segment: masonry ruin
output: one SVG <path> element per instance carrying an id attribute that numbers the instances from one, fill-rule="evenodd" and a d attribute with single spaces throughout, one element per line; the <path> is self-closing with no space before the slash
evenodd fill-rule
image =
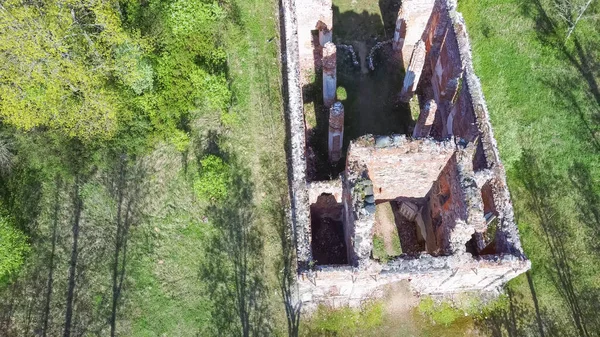
<path id="1" fill-rule="evenodd" d="M 463 18 L 456 10 L 456 0 L 402 0 L 398 9 L 391 40 L 372 41 L 370 52 L 355 53 L 351 42 L 337 40 L 331 0 L 284 0 L 283 7 L 287 93 L 287 113 L 290 141 L 290 177 L 291 217 L 296 241 L 299 295 L 305 310 L 310 310 L 319 304 L 359 306 L 365 300 L 382 296 L 385 284 L 407 280 L 416 292 L 429 294 L 495 289 L 531 267 L 522 250 L 504 171 L 498 152 L 480 83 L 473 70 L 469 40 Z M 365 118 L 386 118 L 366 105 L 351 104 L 351 97 L 341 99 L 336 94 L 342 74 L 339 67 L 355 67 L 358 76 L 366 76 L 379 67 L 386 67 L 383 75 L 395 76 L 395 71 L 404 74 L 392 89 L 394 105 L 388 114 L 405 114 L 410 117 L 410 106 L 419 110 L 417 118 L 409 123 L 394 123 L 393 119 L 382 121 L 386 128 L 368 127 Z M 304 104 L 311 100 L 315 101 L 315 115 L 326 123 L 319 134 L 307 125 Z M 314 82 L 322 92 L 304 90 Z M 378 255 L 382 242 L 386 250 L 385 257 Z M 358 119 L 360 127 L 352 126 Z"/>

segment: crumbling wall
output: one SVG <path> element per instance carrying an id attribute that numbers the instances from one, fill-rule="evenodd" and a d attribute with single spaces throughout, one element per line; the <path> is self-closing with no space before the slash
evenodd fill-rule
<path id="1" fill-rule="evenodd" d="M 487 165 L 477 169 L 490 169 L 493 177 L 492 188 L 494 192 L 495 205 L 499 214 L 499 224 L 496 236 L 496 248 L 498 254 L 510 254 L 525 259 L 519 236 L 509 191 L 506 182 L 506 174 L 500 159 L 496 141 L 494 136 L 480 82 L 473 68 L 470 44 L 463 16 L 455 10 L 457 6 L 456 0 L 446 0 L 446 5 L 452 28 L 456 37 L 461 63 L 464 70 L 463 83 L 463 89 L 469 100 L 468 108 L 472 110 L 475 117 L 475 124 L 478 130 L 477 140 L 482 146 L 478 146 L 479 151 L 483 151 Z M 479 154 L 475 152 L 475 157 Z"/>
<path id="2" fill-rule="evenodd" d="M 284 22 L 282 35 L 285 39 L 282 48 L 282 57 L 285 65 L 284 74 L 284 88 L 287 94 L 286 109 L 286 119 L 289 142 L 288 155 L 290 159 L 288 167 L 288 174 L 290 198 L 290 218 L 295 240 L 298 266 L 301 269 L 308 265 L 312 259 L 310 243 L 310 209 L 308 201 L 308 194 L 306 184 L 306 166 L 305 145 L 306 147 L 304 116 L 302 100 L 300 76 L 300 67 L 298 47 L 298 33 L 296 16 L 295 0 L 282 0 L 282 13 Z"/>
<path id="3" fill-rule="evenodd" d="M 365 166 L 369 177 L 373 182 L 374 191 L 376 200 L 393 200 L 399 197 L 407 197 L 422 198 L 426 195 L 455 150 L 455 146 L 453 140 L 443 141 L 436 141 L 432 139 L 412 139 L 404 135 L 381 136 L 375 137 L 370 135 L 366 135 L 354 141 L 349 145 L 347 157 L 347 170 L 351 170 L 352 166 Z"/>
<path id="4" fill-rule="evenodd" d="M 334 179 L 336 180 L 319 181 L 307 183 L 308 196 L 309 204 L 313 204 L 317 202 L 318 197 L 325 193 L 326 194 L 330 194 L 334 196 L 337 202 L 341 203 L 342 197 L 342 183 L 341 179 Z"/>
<path id="5" fill-rule="evenodd" d="M 424 198 L 452 156 L 455 151 L 456 147 L 453 141 L 445 141 L 441 142 L 430 139 L 413 140 L 403 135 L 381 136 L 377 137 L 366 135 L 350 143 L 347 159 L 347 164 L 344 184 L 347 245 L 350 249 L 350 260 L 352 265 L 363 269 L 369 266 L 371 262 L 370 257 L 372 251 L 373 227 L 375 220 L 375 203 L 403 198 Z"/>
<path id="6" fill-rule="evenodd" d="M 419 41 L 431 15 L 434 6 L 435 0 L 404 0 L 401 4 L 396 23 L 396 29 L 393 40 L 393 49 L 400 52 L 404 68 L 407 68 L 413 53 L 413 51 L 418 41 Z"/>
<path id="7" fill-rule="evenodd" d="M 373 228 L 375 220 L 375 202 L 373 184 L 369 178 L 366 166 L 360 163 L 347 161 L 347 170 L 343 180 L 344 190 L 344 195 L 343 199 L 344 207 L 344 216 L 346 243 L 348 248 L 348 261 L 351 266 L 362 268 L 367 268 L 371 263 L 370 258 L 373 246 L 372 240 L 373 236 Z"/>
<path id="8" fill-rule="evenodd" d="M 433 97 L 422 97 L 424 101 L 430 98 L 435 100 L 437 107 L 435 114 L 433 130 L 437 130 L 436 136 L 442 138 L 450 136 L 459 137 L 469 143 L 475 143 L 475 152 L 472 156 L 473 171 L 491 170 L 494 181 L 494 198 L 500 223 L 497 234 L 498 244 L 498 252 L 514 254 L 523 256 L 509 193 L 506 183 L 505 172 L 500 160 L 480 82 L 474 72 L 469 40 L 463 18 L 456 10 L 456 0 L 436 0 L 431 16 L 422 36 L 427 52 L 424 74 L 432 74 L 430 79 L 421 79 L 421 86 L 426 85 L 430 88 L 421 88 L 421 92 L 431 92 Z"/>
<path id="9" fill-rule="evenodd" d="M 321 65 L 322 47 L 331 40 L 333 25 L 333 12 L 331 0 L 300 0 L 297 6 L 294 3 L 294 11 L 297 18 L 297 29 L 295 30 L 299 44 L 299 52 L 298 54 L 300 65 L 301 80 L 303 85 L 309 83 L 311 77 Z"/>
<path id="10" fill-rule="evenodd" d="M 425 253 L 418 257 L 409 259 L 399 258 L 385 265 L 373 264 L 369 269 L 361 270 L 347 266 L 325 266 L 317 267 L 313 273 L 299 275 L 299 292 L 303 310 L 309 312 L 315 309 L 321 304 L 333 307 L 349 306 L 354 307 L 359 307 L 366 301 L 383 296 L 385 285 L 404 280 L 409 281 L 413 290 L 420 293 L 433 294 L 477 290 L 494 290 L 499 286 L 530 268 L 530 262 L 510 256 L 502 257 L 497 257 L 493 259 L 473 258 L 467 255 L 433 257 Z"/>

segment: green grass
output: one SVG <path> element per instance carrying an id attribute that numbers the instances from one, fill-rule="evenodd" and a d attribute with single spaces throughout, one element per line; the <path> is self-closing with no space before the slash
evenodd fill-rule
<path id="1" fill-rule="evenodd" d="M 383 239 L 378 235 L 374 235 L 373 238 L 373 258 L 379 260 L 384 263 L 388 261 L 388 256 L 385 245 Z"/>
<path id="2" fill-rule="evenodd" d="M 569 40 L 565 42 L 565 30 L 550 1 L 482 1 L 466 0 L 460 2 L 459 10 L 464 14 L 472 42 L 475 69 L 481 80 L 502 158 L 507 169 L 508 178 L 524 248 L 532 263 L 530 280 L 524 275 L 509 284 L 512 312 L 517 312 L 513 319 L 501 318 L 506 309 L 498 309 L 484 325 L 491 331 L 526 333 L 539 333 L 563 335 L 596 335 L 600 326 L 594 315 L 598 308 L 597 298 L 600 294 L 600 283 L 597 276 L 600 271 L 600 259 L 596 243 L 600 221 L 600 189 L 599 104 L 598 83 L 600 83 L 598 2 L 591 6 Z"/>
<path id="3" fill-rule="evenodd" d="M 418 311 L 422 314 L 431 319 L 433 323 L 442 325 L 447 327 L 461 318 L 470 315 L 479 314 L 476 306 L 472 306 L 460 308 L 447 301 L 437 301 L 430 297 L 421 298 L 421 301 L 418 306 Z"/>
<path id="4" fill-rule="evenodd" d="M 306 321 L 299 335 L 307 337 L 312 336 L 359 336 L 369 332 L 372 329 L 382 325 L 383 321 L 383 312 L 384 308 L 382 303 L 376 302 L 367 305 L 360 309 L 352 309 L 345 307 L 338 309 L 334 309 L 324 306 L 319 307 L 310 320 Z"/>

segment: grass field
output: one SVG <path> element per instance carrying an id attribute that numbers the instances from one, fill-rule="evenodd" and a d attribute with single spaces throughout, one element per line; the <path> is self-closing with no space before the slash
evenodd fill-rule
<path id="1" fill-rule="evenodd" d="M 551 1 L 480 1 L 466 0 L 460 2 L 459 9 L 464 14 L 472 41 L 475 69 L 481 79 L 502 157 L 507 169 L 509 183 L 525 250 L 532 262 L 532 271 L 509 283 L 508 292 L 511 296 L 510 314 L 498 312 L 486 325 L 492 334 L 584 336 L 597 335 L 600 327 L 596 313 L 598 309 L 600 258 L 597 241 L 600 224 L 600 114 L 600 97 L 598 89 L 600 78 L 600 36 L 599 5 L 596 1 L 587 11 L 568 41 L 564 25 Z"/>

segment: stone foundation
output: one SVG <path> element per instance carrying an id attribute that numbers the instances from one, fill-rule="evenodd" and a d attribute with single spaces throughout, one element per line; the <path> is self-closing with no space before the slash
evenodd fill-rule
<path id="1" fill-rule="evenodd" d="M 399 13 L 393 47 L 407 69 L 403 87 L 398 87 L 398 96 L 405 100 L 418 99 L 421 104 L 421 112 L 411 137 L 404 135 L 381 136 L 366 135 L 350 141 L 346 155 L 346 166 L 339 180 L 306 183 L 306 144 L 301 92 L 302 78 L 323 71 L 325 107 L 335 103 L 335 45 L 331 42 L 333 33 L 331 3 L 325 0 L 283 0 L 286 44 L 285 60 L 288 90 L 287 116 L 289 121 L 291 220 L 295 235 L 298 263 L 298 293 L 304 309 L 310 311 L 321 303 L 333 306 L 358 306 L 363 302 L 383 295 L 383 285 L 407 279 L 415 292 L 433 294 L 477 290 L 493 290 L 530 268 L 530 262 L 523 253 L 503 167 L 501 163 L 480 84 L 473 70 L 469 41 L 462 15 L 456 12 L 456 0 L 404 0 Z M 399 205 L 402 216 L 409 219 L 407 227 L 421 244 L 384 264 L 372 257 L 376 205 L 384 201 Z M 343 121 L 336 112 L 330 114 L 328 148 L 331 163 L 343 156 Z M 313 260 L 313 249 L 317 249 L 322 261 Z M 331 259 L 340 265 L 327 265 L 322 262 Z M 331 242 L 332 254 L 328 255 L 327 239 Z M 311 226 L 316 226 L 320 233 L 311 232 Z M 340 135 L 337 144 L 332 136 Z"/>

